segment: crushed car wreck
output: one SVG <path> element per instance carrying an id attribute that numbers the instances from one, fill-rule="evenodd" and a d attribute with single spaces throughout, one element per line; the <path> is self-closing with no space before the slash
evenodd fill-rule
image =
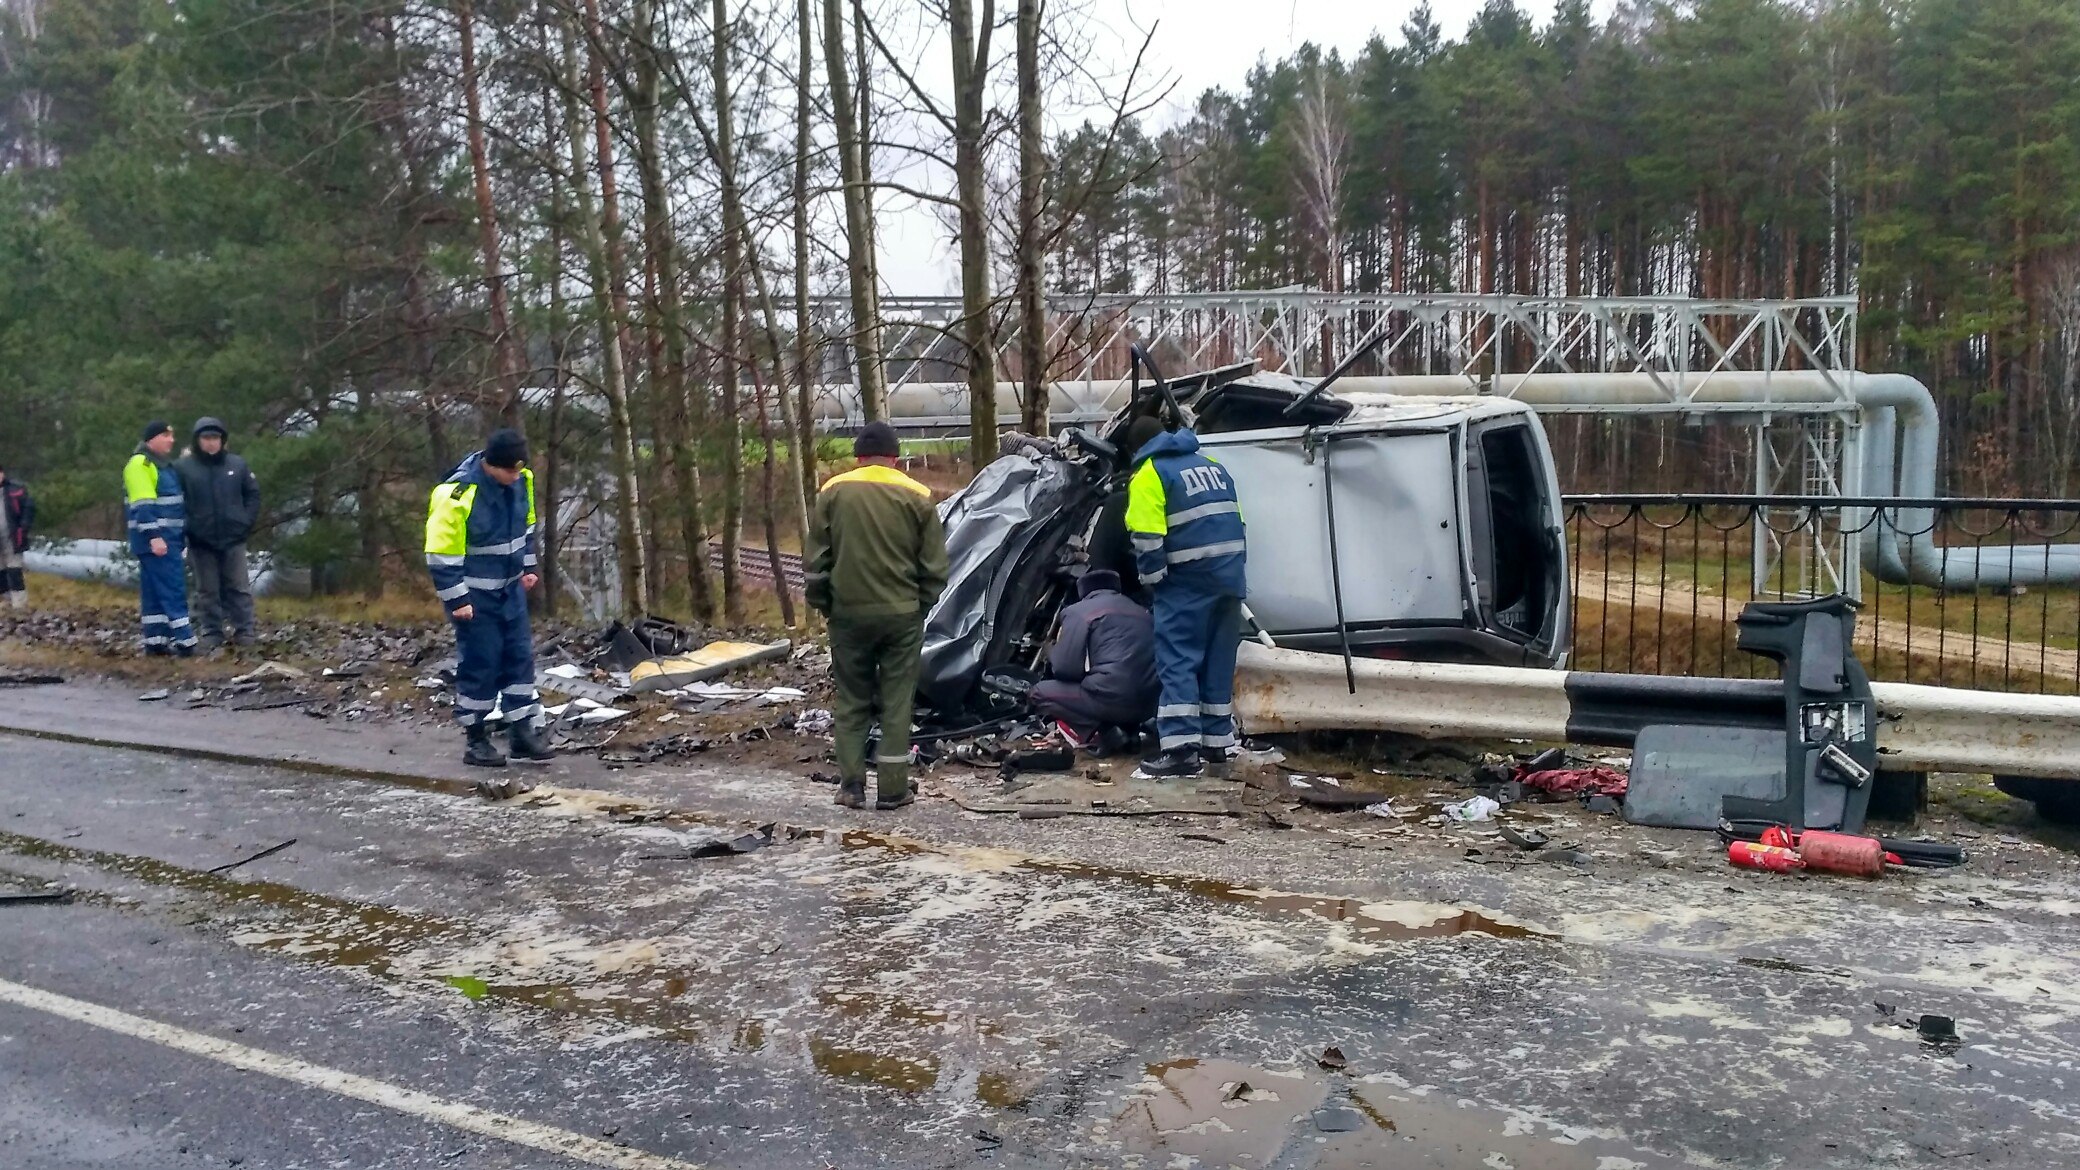
<path id="1" fill-rule="evenodd" d="M 1372 657 L 1558 667 L 1568 655 L 1569 603 L 1558 486 L 1546 438 L 1531 408 L 1509 399 L 1327 394 L 1335 375 L 1316 381 L 1256 372 L 1252 363 L 1142 384 L 1138 352 L 1136 388 L 1118 414 L 1092 430 L 1073 428 L 1050 441 L 1020 436 L 964 489 L 941 504 L 951 566 L 949 585 L 926 621 L 919 697 L 942 729 L 1015 711 L 1040 672 L 1057 616 L 1104 535 L 1099 530 L 1132 470 L 1124 439 L 1140 418 L 1193 427 L 1207 453 L 1232 470 L 1249 532 L 1248 637 L 1287 648 Z"/>

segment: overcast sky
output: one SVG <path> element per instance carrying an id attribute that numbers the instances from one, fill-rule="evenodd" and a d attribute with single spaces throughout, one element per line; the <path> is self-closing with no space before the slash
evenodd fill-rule
<path id="1" fill-rule="evenodd" d="M 1202 91 L 1212 87 L 1239 89 L 1248 70 L 1260 60 L 1277 61 L 1309 41 L 1351 58 L 1376 31 L 1391 43 L 1399 43 L 1399 28 L 1416 5 L 1409 0 L 1089 0 L 1093 43 L 1118 45 L 1121 65 L 1153 26 L 1149 66 L 1176 82 L 1165 108 L 1146 119 L 1156 128 L 1182 118 Z M 916 295 L 944 295 L 958 292 L 958 270 L 948 233 L 939 216 L 890 198 L 881 238 L 883 280 L 892 292 Z M 1458 38 L 1486 0 L 1432 0 L 1432 14 L 1448 38 Z M 1551 0 L 1517 0 L 1540 25 L 1550 17 Z M 1612 8 L 1611 0 L 1600 0 L 1592 6 L 1601 17 Z M 943 40 L 933 47 L 943 56 Z M 1010 66 L 1007 44 L 1004 68 Z"/>

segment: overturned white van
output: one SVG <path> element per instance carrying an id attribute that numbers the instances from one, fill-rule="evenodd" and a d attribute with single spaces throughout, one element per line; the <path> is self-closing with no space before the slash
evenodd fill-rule
<path id="1" fill-rule="evenodd" d="M 1194 428 L 1206 453 L 1232 470 L 1248 528 L 1248 634 L 1284 647 L 1358 656 L 1542 666 L 1561 666 L 1569 649 L 1568 576 L 1557 481 L 1543 429 L 1527 405 L 1499 398 L 1419 398 L 1366 394 L 1341 397 L 1318 391 L 1316 382 L 1254 372 L 1245 365 L 1150 385 L 1102 427 L 1019 445 L 942 506 L 952 567 L 949 586 L 926 621 L 921 697 L 943 722 L 1003 711 L 1038 670 L 1058 613 L 1084 566 L 1099 526 L 1132 471 L 1118 443 L 1137 415 L 1152 415 Z"/>

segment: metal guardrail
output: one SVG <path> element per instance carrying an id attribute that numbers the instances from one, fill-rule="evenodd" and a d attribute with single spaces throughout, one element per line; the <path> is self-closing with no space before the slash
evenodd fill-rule
<path id="1" fill-rule="evenodd" d="M 1611 711 L 1652 712 L 1652 720 L 1781 727 L 1783 697 L 1781 680 L 1595 674 L 1529 668 L 1355 659 L 1353 686 L 1347 683 L 1344 662 L 1335 655 L 1272 649 L 1245 642 L 1239 658 L 1236 712 L 1246 733 L 1261 734 L 1332 730 L 1388 732 L 1428 738 L 1503 738 L 1627 746 L 1635 720 L 1609 719 Z M 1879 715 L 1875 733 L 1882 767 L 1889 771 L 1952 771 L 2080 780 L 2080 697 L 2014 694 L 1881 682 L 1872 688 Z"/>
<path id="2" fill-rule="evenodd" d="M 1567 496 L 1564 508 L 1574 606 L 1573 665 L 1584 670 L 1741 678 L 1772 676 L 1774 665 L 1735 648 L 1734 620 L 1746 602 L 1815 596 L 1827 581 L 1845 581 L 1863 606 L 1856 617 L 1856 652 L 1874 680 L 2015 692 L 2080 695 L 2080 585 L 2056 584 L 1956 587 L 1994 577 L 2009 562 L 2058 561 L 2066 552 L 2044 545 L 2080 540 L 2080 500 L 2039 499 L 1627 494 Z M 1946 561 L 1948 588 L 1902 580 L 1898 572 L 1874 573 L 1882 549 L 1917 545 L 1921 561 Z"/>

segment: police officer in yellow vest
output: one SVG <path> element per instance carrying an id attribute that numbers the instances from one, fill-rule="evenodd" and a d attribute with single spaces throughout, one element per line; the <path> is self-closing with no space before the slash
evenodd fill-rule
<path id="1" fill-rule="evenodd" d="M 532 472 L 525 468 L 527 445 L 518 430 L 502 429 L 489 436 L 483 450 L 466 457 L 445 482 L 432 490 L 424 551 L 435 588 L 456 633 L 459 654 L 454 703 L 456 718 L 467 734 L 466 764 L 502 768 L 508 760 L 492 743 L 486 720 L 502 703 L 513 761 L 542 764 L 554 758 L 542 737 L 526 593 L 538 583 L 537 524 Z"/>
<path id="2" fill-rule="evenodd" d="M 145 655 L 192 657 L 197 643 L 188 610 L 183 555 L 185 544 L 185 510 L 180 480 L 170 460 L 175 438 L 170 423 L 155 419 L 145 426 L 139 445 L 123 471 L 127 536 L 130 551 L 139 558 L 141 619 Z"/>

